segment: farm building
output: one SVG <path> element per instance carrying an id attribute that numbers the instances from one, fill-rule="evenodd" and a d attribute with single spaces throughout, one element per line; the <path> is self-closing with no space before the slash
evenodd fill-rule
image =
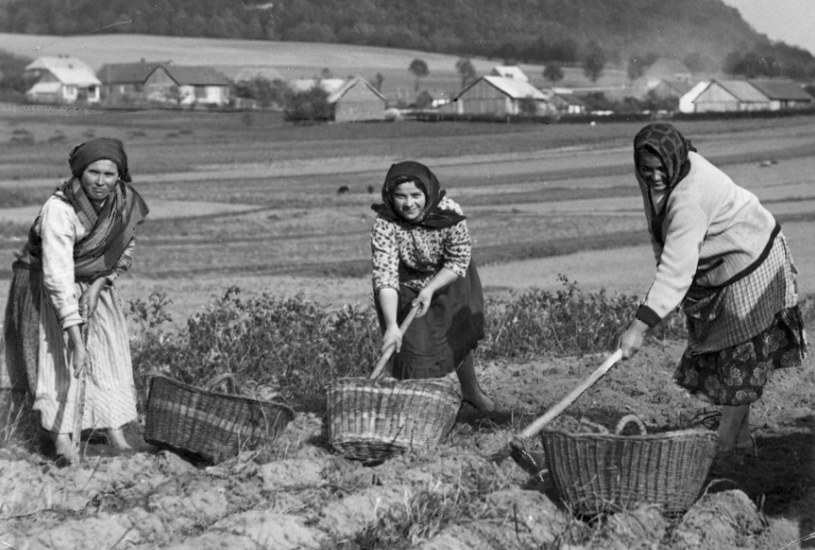
<path id="1" fill-rule="evenodd" d="M 517 79 L 488 75 L 482 77 L 458 94 L 452 105 L 455 113 L 459 114 L 493 116 L 501 117 L 526 114 L 544 114 L 552 112 L 553 108 L 543 93 L 527 82 Z"/>
<path id="2" fill-rule="evenodd" d="M 83 104 L 98 103 L 100 99 L 100 82 L 95 75 L 91 67 L 75 57 L 67 56 L 45 56 L 37 59 L 25 67 L 23 77 L 36 83 L 26 92 L 26 97 L 32 102 L 52 103 Z"/>
<path id="3" fill-rule="evenodd" d="M 774 111 L 778 110 L 810 108 L 814 105 L 815 99 L 802 88 L 800 84 L 789 80 L 759 80 L 753 79 L 748 82 L 756 88 L 770 100 L 769 109 Z"/>
<path id="4" fill-rule="evenodd" d="M 736 112 L 770 110 L 770 99 L 745 80 L 709 80 L 707 85 L 686 107 L 692 107 L 692 111 L 682 111 L 699 113 L 708 112 Z"/>
<path id="5" fill-rule="evenodd" d="M 171 103 L 178 105 L 191 107 L 196 105 L 217 106 L 223 106 L 229 103 L 231 82 L 224 75 L 209 67 L 203 66 L 185 66 L 159 65 L 151 72 L 145 81 L 145 97 L 150 100 Z"/>
<path id="6" fill-rule="evenodd" d="M 698 96 L 705 90 L 706 90 L 710 83 L 708 80 L 703 80 L 698 82 L 689 90 L 679 98 L 679 111 L 683 113 L 691 113 L 695 112 L 695 102 Z"/>
<path id="7" fill-rule="evenodd" d="M 578 96 L 573 93 L 571 89 L 565 88 L 542 89 L 542 93 L 546 96 L 549 103 L 557 112 L 567 114 L 583 114 L 585 111 L 585 105 Z"/>
<path id="8" fill-rule="evenodd" d="M 334 121 L 339 122 L 381 120 L 385 119 L 386 99 L 380 92 L 364 79 L 357 77 L 353 77 L 346 80 L 340 88 L 329 94 L 327 99 L 329 104 L 333 105 Z"/>
<path id="9" fill-rule="evenodd" d="M 140 62 L 132 63 L 106 64 L 102 65 L 96 75 L 102 83 L 102 96 L 107 99 L 123 98 L 134 99 L 145 99 L 144 85 L 147 79 L 156 68 L 163 65 L 170 65 L 172 62 L 146 62 L 143 58 Z"/>

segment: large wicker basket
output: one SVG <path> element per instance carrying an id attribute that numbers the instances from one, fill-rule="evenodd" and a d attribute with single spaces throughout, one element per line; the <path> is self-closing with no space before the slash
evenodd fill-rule
<path id="1" fill-rule="evenodd" d="M 327 432 L 329 443 L 336 451 L 349 458 L 370 462 L 377 462 L 409 449 L 416 449 L 436 444 L 448 435 L 453 426 L 462 401 L 460 390 L 447 379 L 396 380 L 391 378 L 376 380 L 362 377 L 338 379 L 329 386 L 327 393 Z"/>
<path id="2" fill-rule="evenodd" d="M 254 399 L 237 395 L 205 390 L 162 376 L 153 376 L 150 381 L 144 438 L 147 442 L 164 447 L 168 447 L 203 462 L 216 463 L 237 455 L 242 450 L 253 449 L 264 442 L 271 442 L 280 434 L 294 417 L 294 411 L 286 405 Z"/>
<path id="3" fill-rule="evenodd" d="M 651 434 L 624 436 L 616 434 L 545 432 L 541 435 L 550 476 L 562 500 L 574 513 L 588 515 L 615 512 L 631 508 L 639 504 L 658 505 L 666 516 L 679 516 L 689 509 L 701 493 L 716 452 L 717 436 L 713 431 L 694 429 Z"/>

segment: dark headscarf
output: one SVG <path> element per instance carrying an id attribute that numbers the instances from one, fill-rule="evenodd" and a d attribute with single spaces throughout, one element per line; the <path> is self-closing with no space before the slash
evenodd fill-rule
<path id="1" fill-rule="evenodd" d="M 415 161 L 403 161 L 392 165 L 387 174 L 382 189 L 382 198 L 383 204 L 375 204 L 371 208 L 388 221 L 396 221 L 433 229 L 449 227 L 458 223 L 466 217 L 453 211 L 439 208 L 439 204 L 446 194 L 435 175 L 427 166 Z M 393 202 L 393 194 L 396 187 L 405 182 L 413 182 L 425 193 L 426 203 L 424 210 L 416 220 L 406 220 L 396 213 Z"/>
<path id="2" fill-rule="evenodd" d="M 75 147 L 71 152 L 69 158 L 69 163 L 72 173 L 75 177 L 80 178 L 87 167 L 94 162 L 104 159 L 110 160 L 116 164 L 119 174 L 119 179 L 126 182 L 130 182 L 131 180 L 128 169 L 127 157 L 122 143 L 120 140 L 112 138 L 96 138 L 83 143 Z"/>
<path id="3" fill-rule="evenodd" d="M 642 128 L 634 138 L 634 159 L 636 164 L 639 156 L 642 151 L 646 150 L 660 158 L 667 174 L 667 187 L 672 190 L 688 173 L 690 169 L 690 162 L 688 158 L 689 151 L 696 151 L 690 141 L 686 138 L 672 125 L 665 123 L 653 123 Z"/>

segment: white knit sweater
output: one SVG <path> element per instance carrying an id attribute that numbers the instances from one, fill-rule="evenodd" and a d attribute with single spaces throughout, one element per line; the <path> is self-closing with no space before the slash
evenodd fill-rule
<path id="1" fill-rule="evenodd" d="M 680 305 L 692 284 L 705 287 L 721 286 L 752 265 L 759 257 L 769 243 L 776 221 L 770 212 L 760 204 L 756 196 L 733 182 L 727 175 L 697 153 L 689 152 L 690 171 L 671 192 L 665 205 L 666 213 L 662 226 L 664 246 L 651 234 L 657 265 L 655 277 L 637 316 L 652 325 Z M 652 216 L 647 186 L 640 180 L 640 184 L 650 233 Z"/>

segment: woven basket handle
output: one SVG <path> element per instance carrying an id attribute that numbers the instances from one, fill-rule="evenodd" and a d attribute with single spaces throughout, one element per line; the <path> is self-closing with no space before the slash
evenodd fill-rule
<path id="1" fill-rule="evenodd" d="M 622 417 L 618 422 L 615 428 L 614 433 L 617 435 L 621 435 L 622 433 L 629 424 L 633 424 L 636 425 L 639 431 L 639 435 L 646 435 L 647 431 L 644 422 L 635 414 L 630 414 Z"/>
<path id="2" fill-rule="evenodd" d="M 233 394 L 238 395 L 239 391 L 238 385 L 233 374 L 228 372 L 217 375 L 203 386 L 209 391 L 214 391 L 220 385 L 225 382 L 229 381 L 229 386 L 226 391 Z"/>
<path id="3" fill-rule="evenodd" d="M 395 349 L 395 345 L 391 344 L 380 356 L 370 376 L 370 380 L 374 380 L 380 376 L 382 371 L 393 353 Z M 413 305 L 400 326 L 400 331 L 402 335 L 404 335 L 418 310 L 418 305 Z"/>

